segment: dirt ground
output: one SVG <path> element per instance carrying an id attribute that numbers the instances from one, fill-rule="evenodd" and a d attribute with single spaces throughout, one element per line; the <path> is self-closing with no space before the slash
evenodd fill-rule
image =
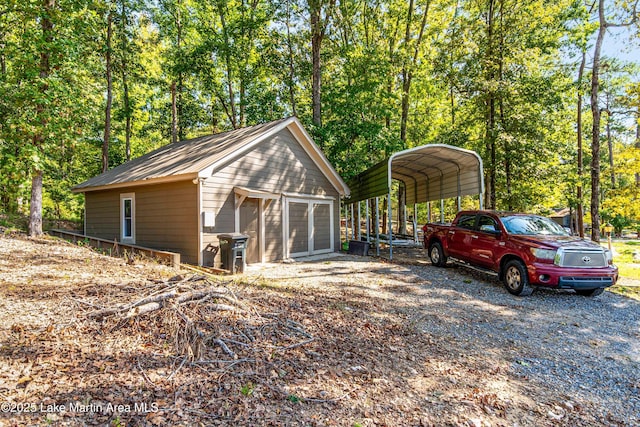
<path id="1" fill-rule="evenodd" d="M 435 269 L 417 255 L 403 263 L 349 256 L 300 263 L 253 266 L 242 276 L 200 277 L 192 271 L 179 271 L 140 259 L 132 263 L 98 254 L 86 248 L 50 239 L 30 240 L 18 235 L 0 237 L 0 425 L 101 425 L 124 426 L 153 425 L 418 426 L 546 426 L 637 425 L 639 333 L 637 322 L 640 303 L 608 292 L 599 300 L 578 299 L 575 295 L 548 293 L 529 301 L 509 296 L 497 284 L 450 269 Z M 553 376 L 563 364 L 546 373 L 546 362 L 572 354 L 591 362 L 599 354 L 611 362 L 595 375 L 574 377 L 570 369 L 566 381 L 555 383 Z M 166 300 L 158 311 L 127 317 L 124 308 L 106 316 L 95 315 L 107 309 L 128 307 L 143 298 L 164 295 L 169 289 L 180 295 L 204 293 L 223 288 L 221 293 L 179 305 L 177 298 Z M 565 308 L 585 313 L 609 312 L 615 305 L 621 312 L 620 331 L 590 331 L 585 318 L 577 320 Z M 544 333 L 527 338 L 532 322 L 546 322 Z M 535 311 L 537 304 L 548 304 L 542 312 Z M 594 390 L 614 383 L 611 390 Z M 525 315 L 514 322 L 518 310 Z"/>

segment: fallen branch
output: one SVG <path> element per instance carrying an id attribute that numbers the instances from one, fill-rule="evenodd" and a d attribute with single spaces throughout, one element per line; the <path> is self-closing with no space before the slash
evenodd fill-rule
<path id="1" fill-rule="evenodd" d="M 312 338 L 306 340 L 287 346 L 279 348 L 281 350 L 287 350 L 299 347 L 307 344 L 314 341 L 316 339 L 312 337 Z"/>
<path id="2" fill-rule="evenodd" d="M 220 338 L 216 338 L 211 341 L 218 345 L 219 345 L 225 353 L 234 358 L 234 359 L 238 357 L 236 355 Z"/>
<path id="3" fill-rule="evenodd" d="M 149 302 L 149 303 L 135 307 L 129 310 L 125 317 L 128 319 L 134 317 L 160 309 L 162 307 L 161 303 L 157 302 Z"/>
<path id="4" fill-rule="evenodd" d="M 212 288 L 201 290 L 194 290 L 186 292 L 179 292 L 178 286 L 187 282 L 192 282 L 202 280 L 207 280 L 202 276 L 195 276 L 191 278 L 183 278 L 169 287 L 165 287 L 160 290 L 155 292 L 150 295 L 129 304 L 106 308 L 89 313 L 87 317 L 100 320 L 106 317 L 124 314 L 123 318 L 127 319 L 158 310 L 163 307 L 170 301 L 178 305 L 193 302 L 201 302 L 212 298 L 219 299 L 223 299 L 233 304 L 238 304 L 237 298 L 229 296 L 230 292 L 226 288 L 218 286 Z M 231 311 L 244 311 L 244 309 L 227 304 L 213 304 L 209 306 L 214 310 Z M 94 306 L 86 302 L 85 304 Z"/>

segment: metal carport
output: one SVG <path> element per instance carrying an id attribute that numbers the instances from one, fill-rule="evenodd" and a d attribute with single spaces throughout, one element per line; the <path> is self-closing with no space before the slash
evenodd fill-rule
<path id="1" fill-rule="evenodd" d="M 360 206 L 359 202 L 376 198 L 376 225 L 378 214 L 378 197 L 388 195 L 388 222 L 390 259 L 393 255 L 392 217 L 391 196 L 392 180 L 401 181 L 405 187 L 407 206 L 413 205 L 416 211 L 416 204 L 439 200 L 442 207 L 444 199 L 456 197 L 460 209 L 460 197 L 467 195 L 478 195 L 480 208 L 482 209 L 482 196 L 484 191 L 482 159 L 476 152 L 444 144 L 430 144 L 398 152 L 351 179 L 348 184 L 351 191 L 350 197 L 345 200 L 345 205 L 352 205 L 358 203 L 358 213 Z"/>

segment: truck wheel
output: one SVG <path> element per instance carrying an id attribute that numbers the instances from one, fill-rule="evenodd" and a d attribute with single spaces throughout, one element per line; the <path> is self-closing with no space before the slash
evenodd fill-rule
<path id="1" fill-rule="evenodd" d="M 434 266 L 442 267 L 446 265 L 447 259 L 446 255 L 444 253 L 442 246 L 439 242 L 432 242 L 429 248 L 429 255 L 431 262 Z"/>
<path id="2" fill-rule="evenodd" d="M 583 296 L 597 296 L 603 293 L 605 289 L 606 288 L 597 288 L 595 289 L 587 289 L 589 290 L 582 289 L 576 290 L 576 294 Z"/>
<path id="3" fill-rule="evenodd" d="M 526 267 L 520 260 L 510 260 L 505 266 L 503 277 L 503 281 L 506 288 L 511 294 L 518 296 L 528 296 L 533 292 L 533 288 L 529 285 L 529 281 Z"/>

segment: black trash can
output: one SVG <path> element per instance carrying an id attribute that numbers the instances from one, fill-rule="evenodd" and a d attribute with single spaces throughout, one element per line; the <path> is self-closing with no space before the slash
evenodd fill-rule
<path id="1" fill-rule="evenodd" d="M 231 274 L 235 274 L 236 272 L 243 273 L 246 265 L 246 244 L 249 236 L 238 233 L 231 233 L 218 235 L 222 264 L 222 268 L 228 270 Z"/>
<path id="2" fill-rule="evenodd" d="M 361 256 L 367 256 L 370 246 L 369 242 L 363 241 L 350 240 L 347 253 Z"/>

